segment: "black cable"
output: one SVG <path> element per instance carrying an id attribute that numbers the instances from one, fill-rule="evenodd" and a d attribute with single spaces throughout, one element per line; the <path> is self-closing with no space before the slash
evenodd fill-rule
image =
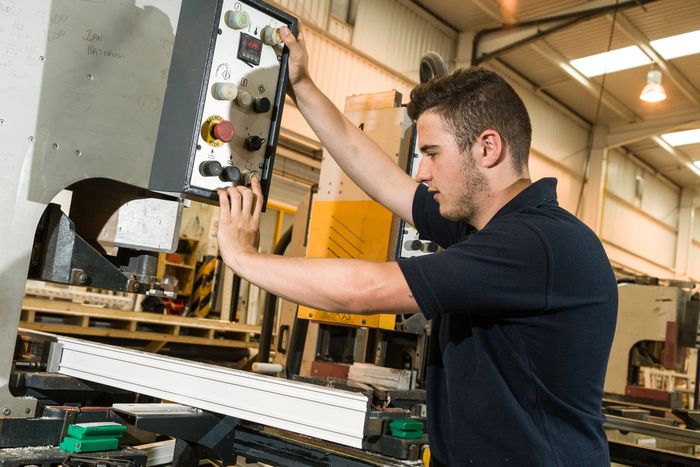
<path id="1" fill-rule="evenodd" d="M 589 180 L 590 162 L 592 157 L 594 132 L 598 125 L 603 96 L 605 89 L 605 84 L 607 76 L 607 68 L 602 77 L 602 78 L 594 120 L 592 125 L 592 129 L 589 133 L 588 144 L 587 143 L 588 151 L 584 164 L 584 176 L 578 198 L 575 213 L 578 217 L 580 213 L 581 204 L 585 187 Z M 611 27 L 608 43 L 607 52 L 608 54 L 610 52 L 614 33 L 619 4 L 619 0 L 616 0 Z"/>

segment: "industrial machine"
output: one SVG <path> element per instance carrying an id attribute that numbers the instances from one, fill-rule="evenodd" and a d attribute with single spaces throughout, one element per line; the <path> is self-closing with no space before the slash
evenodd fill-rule
<path id="1" fill-rule="evenodd" d="M 695 284 L 677 281 L 666 281 L 662 286 L 657 279 L 641 278 L 622 282 L 618 286 L 619 301 L 616 331 L 611 351 L 605 383 L 605 397 L 603 410 L 610 451 L 612 460 L 627 465 L 664 465 L 693 466 L 700 465 L 697 448 L 700 443 L 700 412 L 698 408 L 698 386 L 697 343 L 700 302 L 697 295 L 692 292 Z"/>
<path id="2" fill-rule="evenodd" d="M 156 254 L 176 249 L 181 210 L 192 199 L 216 204 L 216 188 L 249 183 L 253 176 L 260 178 L 266 198 L 269 189 L 284 101 L 287 56 L 278 29 L 285 24 L 296 34 L 297 20 L 260 0 L 159 0 L 80 2 L 73 0 L 42 0 L 1 5 L 0 40 L 7 48 L 0 61 L 0 160 L 4 161 L 0 189 L 5 221 L 0 233 L 0 304 L 0 448 L 56 444 L 69 423 L 113 419 L 128 423 L 144 432 L 176 436 L 176 456 L 182 465 L 193 465 L 205 452 L 228 464 L 238 455 L 274 464 L 302 465 L 340 462 L 344 465 L 414 465 L 417 461 L 404 461 L 367 451 L 393 452 L 391 446 L 376 447 L 385 427 L 389 404 L 394 393 L 359 384 L 320 384 L 271 377 L 48 334 L 17 330 L 26 278 L 167 297 L 177 294 L 171 284 L 160 283 L 156 275 Z M 61 453 L 49 450 L 35 456 L 28 451 L 0 456 L 0 466 L 61 463 Z M 83 407 L 56 407 L 81 395 L 98 403 L 133 402 L 134 392 L 146 401 L 166 399 L 177 405 L 123 405 L 93 410 Z M 143 466 L 143 456 L 122 451 L 112 456 Z M 403 423 L 392 428 L 414 437 L 418 431 Z M 405 442 L 397 448 L 418 457 L 417 449 Z"/>
<path id="3" fill-rule="evenodd" d="M 654 403 L 671 408 L 692 407 L 692 397 L 691 382 L 696 379 L 697 363 L 698 301 L 691 298 L 692 284 L 655 285 L 649 284 L 621 283 L 618 288 L 619 300 L 618 319 L 605 382 L 605 393 L 612 397 Z M 695 357 L 690 359 L 690 348 Z"/>

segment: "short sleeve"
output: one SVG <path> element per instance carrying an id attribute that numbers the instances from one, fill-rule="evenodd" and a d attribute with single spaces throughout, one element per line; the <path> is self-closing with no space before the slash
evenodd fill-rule
<path id="1" fill-rule="evenodd" d="M 419 184 L 415 194 L 412 209 L 412 214 L 415 226 L 419 234 L 420 238 L 431 241 L 444 248 L 445 248 L 465 238 L 466 235 L 474 229 L 466 224 L 449 220 L 442 217 L 439 211 L 439 204 L 435 201 L 425 185 Z"/>
<path id="2" fill-rule="evenodd" d="M 538 314 L 546 310 L 548 302 L 548 288 L 551 281 L 550 253 L 545 240 L 537 230 L 524 221 L 516 219 L 502 219 L 490 224 L 482 230 L 471 234 L 464 240 L 449 247 L 445 250 L 434 254 L 399 260 L 398 264 L 421 310 L 428 320 L 447 313 L 486 315 L 495 317 L 524 316 Z"/>

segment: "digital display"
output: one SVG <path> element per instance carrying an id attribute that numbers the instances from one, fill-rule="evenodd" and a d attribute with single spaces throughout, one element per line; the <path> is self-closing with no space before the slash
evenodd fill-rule
<path id="1" fill-rule="evenodd" d="M 255 37 L 242 32 L 241 33 L 237 57 L 243 61 L 255 65 L 260 65 L 260 60 L 262 48 L 262 41 Z"/>

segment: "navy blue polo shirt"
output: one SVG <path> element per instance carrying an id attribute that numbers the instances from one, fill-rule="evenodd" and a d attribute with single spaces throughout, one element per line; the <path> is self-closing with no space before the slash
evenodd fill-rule
<path id="1" fill-rule="evenodd" d="M 446 249 L 438 253 L 399 261 L 400 267 L 423 314 L 433 322 L 427 370 L 428 426 L 432 458 L 436 465 L 513 466 L 608 466 L 610 462 L 601 409 L 605 372 L 616 321 L 617 289 L 611 266 L 598 238 L 585 224 L 557 204 L 555 178 L 534 182 L 503 207 L 480 232 L 440 216 L 438 205 L 423 184 L 417 189 L 413 204 L 413 219 L 420 234 Z"/>

